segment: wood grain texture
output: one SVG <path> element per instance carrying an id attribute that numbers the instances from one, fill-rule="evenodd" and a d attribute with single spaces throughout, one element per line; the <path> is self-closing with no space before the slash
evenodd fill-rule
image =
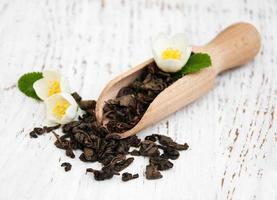
<path id="1" fill-rule="evenodd" d="M 173 0 L 107 0 L 97 1 L 73 0 L 65 1 L 43 0 L 39 1 L 1 0 L 0 5 L 0 157 L 0 199 L 22 200 L 51 199 L 165 199 L 207 200 L 222 199 L 232 200 L 276 199 L 277 174 L 277 125 L 276 121 L 277 103 L 277 50 L 277 4 L 276 0 L 228 0 L 224 1 L 210 0 L 189 1 Z M 17 78 L 25 72 L 41 70 L 45 68 L 57 68 L 67 75 L 74 90 L 78 91 L 86 98 L 97 98 L 101 90 L 109 80 L 131 67 L 151 57 L 150 38 L 161 31 L 171 34 L 178 32 L 187 32 L 192 44 L 202 44 L 210 40 L 217 33 L 229 24 L 239 21 L 248 21 L 256 25 L 262 34 L 262 50 L 255 60 L 246 66 L 222 75 L 217 79 L 215 89 L 207 95 L 188 107 L 181 110 L 168 118 L 141 132 L 140 137 L 153 133 L 167 134 L 180 141 L 189 142 L 190 150 L 183 153 L 173 169 L 164 173 L 164 178 L 157 181 L 148 181 L 143 177 L 124 184 L 118 177 L 109 181 L 95 182 L 90 175 L 85 175 L 85 168 L 98 165 L 84 163 L 66 157 L 63 152 L 53 146 L 54 137 L 50 135 L 43 136 L 35 140 L 29 138 L 28 134 L 32 127 L 44 124 L 44 106 L 22 95 L 16 87 Z M 137 172 L 142 176 L 147 159 L 138 158 L 128 171 Z M 72 170 L 66 174 L 60 166 L 65 160 L 72 163 Z"/>

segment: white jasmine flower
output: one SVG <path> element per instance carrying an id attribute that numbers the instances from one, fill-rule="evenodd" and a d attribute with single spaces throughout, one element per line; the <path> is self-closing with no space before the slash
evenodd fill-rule
<path id="1" fill-rule="evenodd" d="M 62 93 L 70 93 L 69 83 L 68 82 L 66 78 L 61 75 L 58 71 L 52 70 L 44 70 L 43 73 L 43 78 L 36 81 L 33 85 L 33 87 L 37 95 L 40 99 L 45 100 L 49 97 L 55 94 Z"/>
<path id="2" fill-rule="evenodd" d="M 51 96 L 45 100 L 47 114 L 47 118 L 50 122 L 60 124 L 65 124 L 69 122 L 74 120 L 74 119 L 78 114 L 78 106 L 75 100 L 70 94 L 66 93 L 58 93 Z"/>
<path id="3" fill-rule="evenodd" d="M 169 38 L 164 34 L 160 34 L 154 39 L 152 44 L 152 48 L 154 59 L 158 67 L 163 71 L 172 73 L 180 71 L 185 65 L 187 62 L 191 54 L 192 50 L 192 49 L 189 45 L 186 36 L 182 33 L 178 33 L 180 34 L 175 34 L 173 37 Z"/>

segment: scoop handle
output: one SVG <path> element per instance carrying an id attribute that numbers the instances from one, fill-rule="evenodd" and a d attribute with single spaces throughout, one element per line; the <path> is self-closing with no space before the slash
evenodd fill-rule
<path id="1" fill-rule="evenodd" d="M 259 51 L 261 46 L 261 38 L 259 33 L 256 28 L 252 25 L 248 23 L 237 23 L 228 27 L 220 33 L 209 43 L 204 47 L 212 58 L 212 64 L 215 68 L 217 73 L 221 73 L 222 72 L 245 64 L 254 58 Z"/>

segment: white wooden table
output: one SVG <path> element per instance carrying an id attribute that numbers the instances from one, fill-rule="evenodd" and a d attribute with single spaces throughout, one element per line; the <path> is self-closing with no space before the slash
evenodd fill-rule
<path id="1" fill-rule="evenodd" d="M 202 200 L 219 199 L 247 200 L 258 199 L 277 199 L 277 83 L 277 0 L 224 0 L 201 0 L 195 1 L 167 0 L 73 0 L 69 1 L 43 0 L 38 1 L 0 0 L 0 200 L 85 199 L 173 199 Z M 140 136 L 155 133 L 168 134 L 179 141 L 188 142 L 190 149 L 183 153 L 173 169 L 163 173 L 164 178 L 156 181 L 148 181 L 142 175 L 148 159 L 137 158 L 128 171 L 140 173 L 140 178 L 124 184 L 119 177 L 103 182 L 95 182 L 91 175 L 85 175 L 85 168 L 99 165 L 83 163 L 77 158 L 73 160 L 65 156 L 63 152 L 53 145 L 54 138 L 48 134 L 32 140 L 28 134 L 31 129 L 44 123 L 44 105 L 22 95 L 17 88 L 16 84 L 19 76 L 26 72 L 52 68 L 60 69 L 69 78 L 72 88 L 86 98 L 97 98 L 101 90 L 110 79 L 131 67 L 151 57 L 150 38 L 159 32 L 173 33 L 178 32 L 186 32 L 193 44 L 203 44 L 207 42 L 221 30 L 232 22 L 247 21 L 256 25 L 262 34 L 263 47 L 255 61 L 241 68 L 227 72 L 219 77 L 214 90 L 198 101 L 157 124 L 141 132 Z M 71 171 L 66 174 L 60 164 L 68 160 L 73 166 Z"/>

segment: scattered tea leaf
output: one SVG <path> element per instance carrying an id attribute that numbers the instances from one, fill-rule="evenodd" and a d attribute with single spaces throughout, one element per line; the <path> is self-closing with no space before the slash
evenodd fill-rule
<path id="1" fill-rule="evenodd" d="M 151 157 L 150 160 L 150 164 L 157 166 L 157 169 L 160 170 L 167 170 L 173 167 L 173 163 L 172 163 L 167 159 L 160 156 L 156 157 Z"/>
<path id="2" fill-rule="evenodd" d="M 57 126 L 49 126 L 51 127 L 45 126 L 41 128 L 42 127 L 36 127 L 29 133 L 31 138 L 36 138 L 40 135 L 45 134 L 43 133 L 48 133 L 57 129 L 61 126 L 59 125 L 55 125 Z"/>
<path id="3" fill-rule="evenodd" d="M 71 158 L 75 158 L 75 155 L 72 149 L 71 148 L 67 148 L 69 149 L 66 149 L 66 156 L 70 157 Z"/>
<path id="4" fill-rule="evenodd" d="M 126 182 L 130 180 L 138 178 L 140 176 L 138 174 L 134 174 L 134 175 L 130 173 L 126 172 L 122 174 L 122 181 Z"/>
<path id="5" fill-rule="evenodd" d="M 66 172 L 71 170 L 72 166 L 70 163 L 66 162 L 65 162 L 61 164 L 61 167 L 64 167 L 64 169 Z"/>
<path id="6" fill-rule="evenodd" d="M 146 175 L 146 178 L 150 180 L 157 179 L 159 179 L 163 177 L 161 173 L 158 171 L 158 167 L 154 165 L 150 164 L 146 166 L 146 173 L 145 171 Z"/>

